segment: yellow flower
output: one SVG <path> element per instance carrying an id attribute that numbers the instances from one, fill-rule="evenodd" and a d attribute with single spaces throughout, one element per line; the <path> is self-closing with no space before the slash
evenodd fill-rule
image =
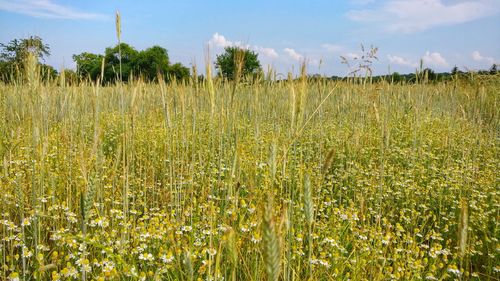
<path id="1" fill-rule="evenodd" d="M 52 260 L 56 260 L 58 257 L 58 252 L 56 251 L 54 251 L 51 256 Z"/>
<path id="2" fill-rule="evenodd" d="M 60 280 L 60 276 L 57 271 L 52 271 L 51 276 L 51 280 L 54 281 L 58 281 Z"/>
<path id="3" fill-rule="evenodd" d="M 19 274 L 16 272 L 12 272 L 9 276 L 10 281 L 17 281 L 21 280 L 19 278 Z"/>

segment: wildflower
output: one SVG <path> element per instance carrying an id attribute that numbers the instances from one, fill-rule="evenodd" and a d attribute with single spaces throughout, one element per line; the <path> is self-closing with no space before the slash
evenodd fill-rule
<path id="1" fill-rule="evenodd" d="M 457 265 L 450 265 L 447 270 L 449 272 L 457 276 L 458 277 L 459 277 L 463 274 L 462 273 L 456 266 Z"/>
<path id="2" fill-rule="evenodd" d="M 203 245 L 202 241 L 198 238 L 197 238 L 193 244 L 195 247 L 199 247 Z"/>
<path id="3" fill-rule="evenodd" d="M 92 269 L 90 263 L 91 262 L 87 259 L 82 258 L 78 260 L 77 259 L 76 264 L 81 267 L 82 272 L 90 272 Z"/>
<path id="4" fill-rule="evenodd" d="M 217 252 L 215 248 L 210 248 L 206 250 L 206 254 L 207 253 L 211 256 L 215 256 Z"/>
<path id="5" fill-rule="evenodd" d="M 304 241 L 303 240 L 302 234 L 299 233 L 296 238 L 296 241 L 300 242 Z"/>
<path id="6" fill-rule="evenodd" d="M 190 226 L 184 226 L 180 229 L 184 232 L 188 232 L 192 231 L 192 227 Z"/>
<path id="7" fill-rule="evenodd" d="M 23 258 L 29 258 L 33 255 L 32 251 L 28 251 L 30 250 L 25 246 L 23 246 L 22 252 Z"/>
<path id="8" fill-rule="evenodd" d="M 255 244 L 260 242 L 262 239 L 262 237 L 260 233 L 255 233 L 252 235 L 251 242 Z"/>
<path id="9" fill-rule="evenodd" d="M 56 271 L 52 271 L 51 276 L 51 280 L 54 281 L 58 281 L 60 280 L 60 276 L 58 272 Z"/>
<path id="10" fill-rule="evenodd" d="M 103 262 L 103 267 L 102 271 L 106 274 L 109 275 L 109 273 L 110 273 L 115 269 L 115 265 L 114 262 L 106 260 L 104 261 Z"/>
<path id="11" fill-rule="evenodd" d="M 161 259 L 164 263 L 168 264 L 174 261 L 174 258 L 175 260 L 173 253 L 169 251 L 166 255 L 162 255 L 161 258 Z"/>
<path id="12" fill-rule="evenodd" d="M 31 225 L 31 221 L 30 218 L 24 218 L 21 224 L 23 226 L 27 226 Z"/>
<path id="13" fill-rule="evenodd" d="M 19 274 L 16 272 L 12 272 L 9 276 L 9 280 L 12 281 L 20 281 Z"/>
<path id="14" fill-rule="evenodd" d="M 155 260 L 154 256 L 150 253 L 142 253 L 139 255 L 139 259 L 142 260 L 149 261 L 153 261 Z"/>

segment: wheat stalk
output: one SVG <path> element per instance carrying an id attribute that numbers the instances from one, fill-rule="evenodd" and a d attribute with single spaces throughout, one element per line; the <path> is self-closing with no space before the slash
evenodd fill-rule
<path id="1" fill-rule="evenodd" d="M 459 253 L 462 258 L 465 254 L 467 245 L 468 227 L 468 204 L 466 200 L 462 198 L 461 202 L 460 215 L 459 219 L 458 238 Z"/>
<path id="2" fill-rule="evenodd" d="M 280 256 L 280 245 L 273 213 L 273 201 L 272 196 L 268 196 L 268 201 L 265 208 L 263 219 L 263 228 L 264 258 L 266 273 L 269 280 L 275 281 L 279 279 L 281 263 Z"/>

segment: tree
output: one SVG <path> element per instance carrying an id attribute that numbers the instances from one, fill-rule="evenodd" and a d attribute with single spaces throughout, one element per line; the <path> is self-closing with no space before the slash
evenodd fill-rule
<path id="1" fill-rule="evenodd" d="M 498 73 L 497 66 L 497 64 L 493 64 L 490 68 L 489 70 L 490 74 L 491 74 L 493 75 Z"/>
<path id="2" fill-rule="evenodd" d="M 220 75 L 229 79 L 239 78 L 235 76 L 246 76 L 251 74 L 255 74 L 259 71 L 261 67 L 260 63 L 258 59 L 258 54 L 250 50 L 244 49 L 237 47 L 226 47 L 223 54 L 217 55 L 215 66 L 218 70 Z"/>
<path id="3" fill-rule="evenodd" d="M 149 81 L 155 80 L 159 73 L 165 77 L 167 74 L 169 66 L 169 59 L 167 50 L 159 46 L 154 46 L 139 52 L 133 64 L 135 73 L 142 75 L 142 77 Z"/>
<path id="4" fill-rule="evenodd" d="M 115 81 L 120 75 L 120 58 L 119 47 L 121 47 L 121 73 L 123 81 L 128 81 L 132 76 L 134 68 L 134 64 L 138 56 L 139 52 L 129 45 L 125 43 L 122 43 L 112 48 L 106 48 L 105 53 L 105 60 L 104 81 Z"/>
<path id="5" fill-rule="evenodd" d="M 100 75 L 102 63 L 104 56 L 85 52 L 78 55 L 73 55 L 73 59 L 77 65 L 77 74 L 80 79 L 84 79 L 89 78 L 92 80 L 96 80 Z"/>
<path id="6" fill-rule="evenodd" d="M 433 70 L 429 68 L 425 68 L 423 71 L 424 75 L 426 75 L 428 80 L 429 81 L 433 81 L 437 79 L 437 75 L 434 70 Z"/>
<path id="7" fill-rule="evenodd" d="M 45 64 L 40 64 L 40 69 L 41 79 L 44 81 L 50 81 L 56 78 L 57 78 L 58 73 L 56 69 L 53 67 L 49 65 Z"/>
<path id="8" fill-rule="evenodd" d="M 393 73 L 391 78 L 394 83 L 397 83 L 402 81 L 403 79 L 403 78 L 400 73 L 396 72 Z"/>
<path id="9" fill-rule="evenodd" d="M 45 57 L 50 56 L 50 47 L 42 41 L 44 40 L 37 36 L 31 36 L 23 39 L 15 39 L 6 44 L 0 43 L 0 80 L 8 81 L 17 74 L 17 71 L 23 71 L 24 67 L 24 62 L 30 54 L 34 55 L 38 62 L 45 59 Z"/>
<path id="10" fill-rule="evenodd" d="M 170 66 L 168 71 L 169 75 L 169 79 L 173 79 L 174 78 L 178 81 L 185 80 L 189 78 L 190 76 L 190 69 L 184 66 L 180 63 L 177 63 Z"/>
<path id="11" fill-rule="evenodd" d="M 89 78 L 95 82 L 100 75 L 103 61 L 104 59 L 104 73 L 103 81 L 110 82 L 116 82 L 120 76 L 120 48 L 121 50 L 121 74 L 123 81 L 128 81 L 134 76 L 140 76 L 147 81 L 153 81 L 158 78 L 158 74 L 162 75 L 167 81 L 170 76 L 180 80 L 184 79 L 189 77 L 189 69 L 179 63 L 170 66 L 168 51 L 160 46 L 155 46 L 139 51 L 126 43 L 122 43 L 113 47 L 106 48 L 104 56 L 85 52 L 78 55 L 73 55 L 73 59 L 77 65 L 77 73 L 80 78 Z"/>
<path id="12" fill-rule="evenodd" d="M 2 52 L 0 54 L 0 58 L 4 61 L 10 62 L 14 62 L 21 65 L 29 53 L 31 53 L 40 60 L 44 60 L 44 57 L 50 56 L 50 49 L 48 45 L 43 43 L 43 41 L 40 37 L 36 36 L 31 36 L 24 39 L 15 39 L 11 41 L 7 44 L 0 43 L 0 47 L 2 48 Z"/>

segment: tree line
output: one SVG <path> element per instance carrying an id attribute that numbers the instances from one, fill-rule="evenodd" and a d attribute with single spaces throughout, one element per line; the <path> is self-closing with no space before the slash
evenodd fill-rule
<path id="1" fill-rule="evenodd" d="M 50 56 L 50 48 L 39 36 L 32 36 L 22 39 L 15 39 L 6 44 L 0 43 L 0 81 L 7 82 L 13 81 L 24 71 L 26 58 L 31 54 L 38 60 L 42 80 L 54 79 L 59 75 L 64 74 L 66 80 L 75 82 L 88 80 L 93 81 L 100 81 L 106 83 L 113 83 L 119 80 L 124 81 L 140 78 L 149 82 L 157 81 L 162 78 L 167 82 L 174 80 L 180 81 L 187 80 L 191 76 L 190 69 L 180 63 L 171 64 L 167 50 L 160 46 L 156 45 L 144 50 L 138 50 L 126 43 L 120 43 L 115 46 L 106 48 L 103 54 L 96 54 L 88 52 L 72 55 L 73 60 L 76 64 L 76 70 L 65 69 L 63 73 L 59 73 L 51 66 L 44 63 L 46 57 Z M 245 77 L 262 77 L 263 72 L 256 52 L 235 46 L 225 47 L 223 53 L 216 56 L 215 66 L 218 77 L 229 80 L 238 80 Z M 428 67 L 416 73 L 402 74 L 397 72 L 387 75 L 371 76 L 371 58 L 377 59 L 370 51 L 368 59 L 369 65 L 361 64 L 359 70 L 369 71 L 372 82 L 386 81 L 410 83 L 419 81 L 419 78 L 428 81 L 447 81 L 457 77 L 467 77 L 467 72 L 460 71 L 456 66 L 449 72 L 437 73 Z M 335 76 L 327 77 L 316 74 L 308 76 L 312 79 L 321 79 L 340 80 L 346 78 Z M 489 70 L 482 70 L 477 74 L 485 75 L 498 73 L 497 65 L 493 64 Z M 194 69 L 192 75 L 196 75 L 196 70 Z M 350 64 L 344 60 L 342 63 Z"/>
<path id="2" fill-rule="evenodd" d="M 49 46 L 38 36 L 32 36 L 22 39 L 15 39 L 5 44 L 0 42 L 0 81 L 7 82 L 13 81 L 23 73 L 25 68 L 25 63 L 29 54 L 33 54 L 36 58 L 41 71 L 43 80 L 54 79 L 63 73 L 66 81 L 100 81 L 106 83 L 113 83 L 120 79 L 125 82 L 130 80 L 140 78 L 149 82 L 157 81 L 162 78 L 167 82 L 174 80 L 180 81 L 188 79 L 191 75 L 189 68 L 179 63 L 171 64 L 167 50 L 160 46 L 156 45 L 143 50 L 138 50 L 126 43 L 120 43 L 115 46 L 106 48 L 103 54 L 98 54 L 87 52 L 73 55 L 72 59 L 76 64 L 76 70 L 66 69 L 61 73 L 49 65 L 45 63 L 45 59 L 51 54 Z M 237 75 L 243 76 L 253 75 L 262 72 L 257 53 L 236 47 L 227 47 L 222 54 L 217 56 L 215 65 L 219 76 L 231 80 Z"/>
<path id="3" fill-rule="evenodd" d="M 113 47 L 109 47 L 105 49 L 104 54 L 96 54 L 88 52 L 73 55 L 72 57 L 76 65 L 76 70 L 67 69 L 63 71 L 67 80 L 71 80 L 80 81 L 84 80 L 101 81 L 107 83 L 116 82 L 119 78 L 126 82 L 130 79 L 139 77 L 147 81 L 155 81 L 160 78 L 169 81 L 174 79 L 179 80 L 184 80 L 190 78 L 190 69 L 180 63 L 171 64 L 169 58 L 167 50 L 164 48 L 156 45 L 144 50 L 138 50 L 126 43 L 121 43 Z M 22 39 L 15 39 L 5 44 L 0 42 L 0 80 L 7 82 L 11 82 L 23 72 L 25 68 L 25 63 L 29 54 L 33 54 L 37 58 L 43 80 L 54 79 L 61 74 L 51 66 L 44 63 L 46 58 L 50 55 L 50 48 L 39 36 L 32 36 Z"/>

